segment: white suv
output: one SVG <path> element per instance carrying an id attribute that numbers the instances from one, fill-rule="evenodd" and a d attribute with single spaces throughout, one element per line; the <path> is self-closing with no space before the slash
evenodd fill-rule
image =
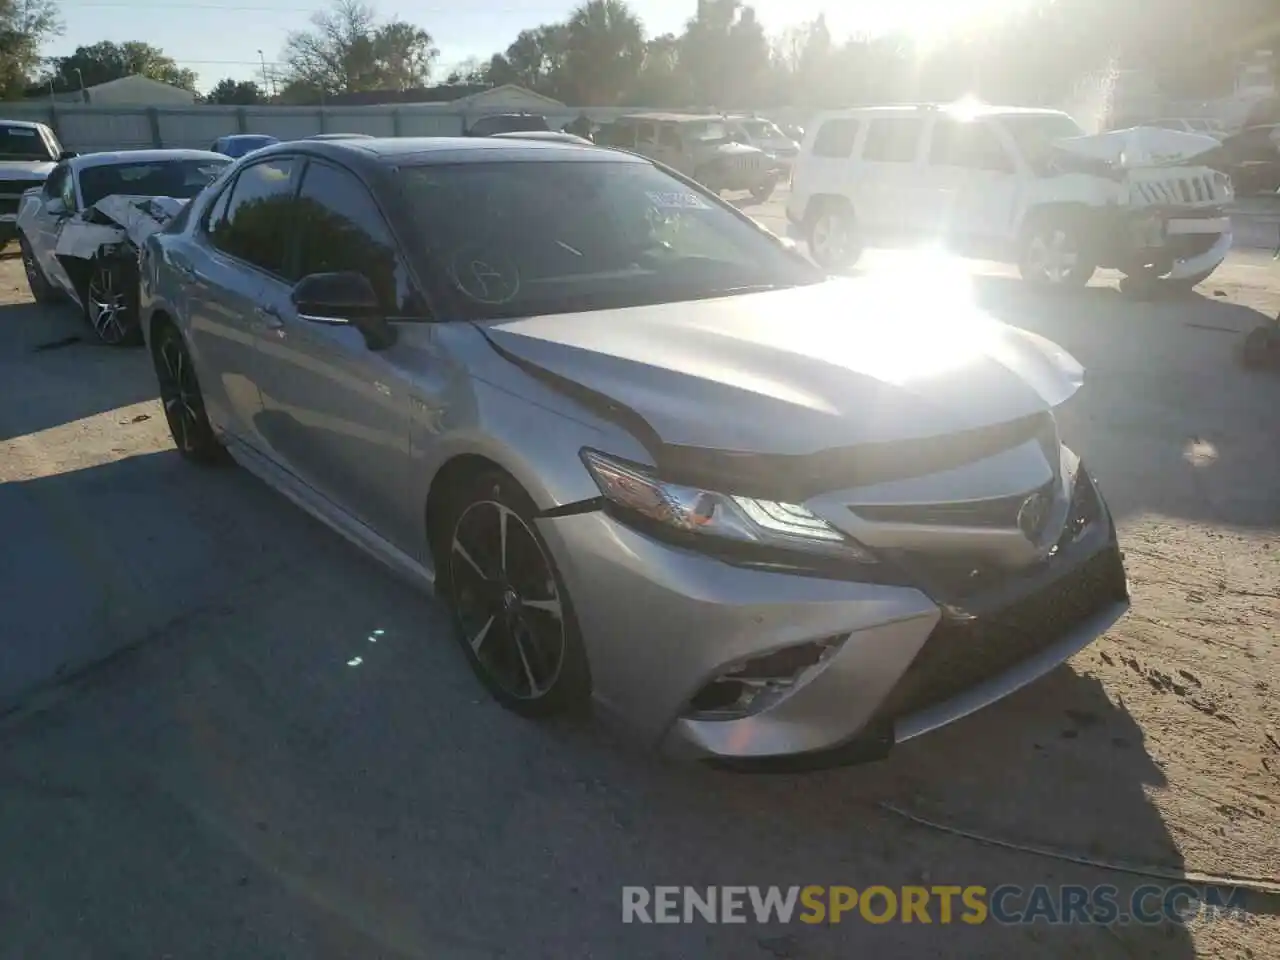
<path id="1" fill-rule="evenodd" d="M 1136 281 L 1190 287 L 1206 279 L 1228 254 L 1233 238 L 1225 206 L 1233 197 L 1229 177 L 1196 161 L 1219 145 L 1209 136 L 1142 127 L 1087 137 L 1072 117 L 1059 111 L 966 105 L 853 108 L 823 115 L 810 125 L 794 169 L 787 212 L 791 236 L 807 241 L 813 260 L 828 270 L 852 265 L 865 243 L 936 240 L 965 255 L 1016 263 L 1025 279 L 1045 285 L 1085 285 L 1099 266 L 1118 268 Z"/>

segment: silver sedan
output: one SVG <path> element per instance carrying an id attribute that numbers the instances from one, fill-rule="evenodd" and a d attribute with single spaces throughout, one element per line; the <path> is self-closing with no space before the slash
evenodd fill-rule
<path id="1" fill-rule="evenodd" d="M 150 238 L 142 255 L 141 311 L 166 413 L 179 452 L 199 464 L 232 459 L 448 605 L 464 657 L 497 701 L 526 716 L 540 717 L 594 703 L 656 747 L 733 766 L 824 766 L 876 758 L 901 741 L 961 717 L 1040 677 L 1107 629 L 1127 608 L 1127 587 L 1111 516 L 1079 459 L 1060 442 L 1052 410 L 1082 385 L 1082 368 L 1054 344 L 958 307 L 945 319 L 867 281 L 828 279 L 784 242 L 701 188 L 633 155 L 566 143 L 480 138 L 286 142 L 246 156 L 192 203 L 182 223 Z"/>

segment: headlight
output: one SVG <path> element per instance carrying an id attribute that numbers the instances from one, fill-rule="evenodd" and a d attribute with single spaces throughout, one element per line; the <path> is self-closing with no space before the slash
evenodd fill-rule
<path id="1" fill-rule="evenodd" d="M 594 450 L 584 449 L 580 455 L 606 501 L 628 512 L 690 537 L 714 538 L 725 543 L 801 551 L 865 563 L 878 562 L 870 552 L 803 506 L 728 494 L 664 482 L 640 466 L 620 461 Z"/>

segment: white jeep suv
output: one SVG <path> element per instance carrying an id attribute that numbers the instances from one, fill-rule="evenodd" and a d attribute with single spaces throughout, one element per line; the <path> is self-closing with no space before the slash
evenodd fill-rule
<path id="1" fill-rule="evenodd" d="M 1233 198 L 1229 176 L 1202 164 L 1219 144 L 1210 136 L 1141 127 L 1088 137 L 1068 114 L 1057 111 L 962 104 L 859 108 L 827 113 L 810 125 L 794 170 L 787 212 L 791 236 L 807 241 L 813 260 L 828 270 L 852 265 L 865 243 L 939 240 L 963 255 L 1016 263 L 1025 279 L 1044 285 L 1084 286 L 1099 266 L 1117 268 L 1137 282 L 1191 287 L 1207 278 L 1226 256 L 1232 244 L 1231 222 L 1224 208 Z"/>

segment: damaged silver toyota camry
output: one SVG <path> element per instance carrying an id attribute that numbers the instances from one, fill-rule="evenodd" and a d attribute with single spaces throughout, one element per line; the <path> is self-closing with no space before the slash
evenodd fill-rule
<path id="1" fill-rule="evenodd" d="M 246 156 L 192 203 L 183 219 L 145 241 L 140 312 L 176 446 L 196 463 L 235 459 L 314 515 L 447 602 L 463 655 L 499 703 L 526 716 L 544 716 L 594 702 L 657 748 L 746 768 L 800 768 L 875 759 L 900 742 L 967 715 L 1045 674 L 1114 624 L 1129 602 L 1113 521 L 1088 472 L 1060 441 L 1053 411 L 1082 385 L 1082 368 L 1058 346 L 958 305 L 944 317 L 870 281 L 828 279 L 785 243 L 703 189 L 635 155 L 566 143 L 436 138 L 286 143 Z"/>

